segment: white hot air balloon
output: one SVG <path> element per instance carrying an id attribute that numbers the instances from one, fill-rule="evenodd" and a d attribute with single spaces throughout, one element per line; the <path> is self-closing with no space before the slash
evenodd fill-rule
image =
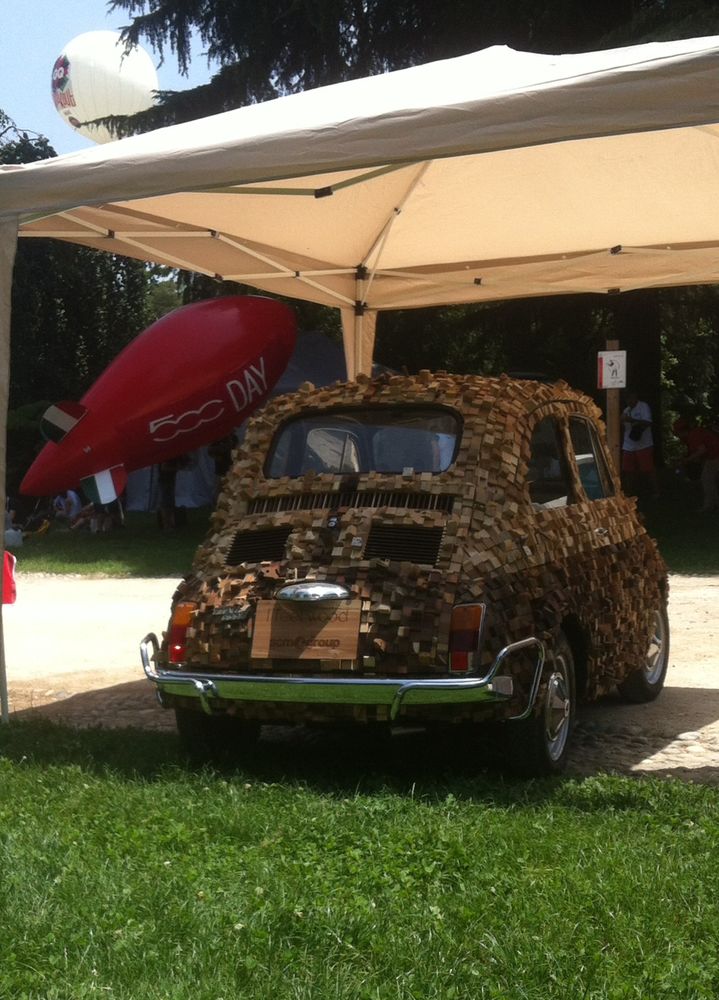
<path id="1" fill-rule="evenodd" d="M 153 93 L 159 86 L 156 70 L 149 54 L 139 46 L 132 48 L 127 55 L 120 34 L 112 31 L 90 31 L 77 36 L 69 42 L 55 62 L 52 75 L 52 95 L 56 110 L 74 131 L 98 143 L 110 142 L 117 138 L 104 126 L 88 126 L 81 123 L 112 115 L 130 115 L 152 107 Z"/>

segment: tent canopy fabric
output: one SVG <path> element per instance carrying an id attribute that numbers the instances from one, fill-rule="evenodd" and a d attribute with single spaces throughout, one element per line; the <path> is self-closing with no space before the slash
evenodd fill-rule
<path id="1" fill-rule="evenodd" d="M 370 369 L 376 310 L 578 292 L 605 293 L 644 287 L 713 282 L 719 261 L 719 101 L 719 36 L 573 55 L 538 55 L 497 47 L 449 60 L 293 95 L 34 164 L 0 168 L 0 219 L 15 220 L 22 238 L 47 236 L 245 283 L 267 291 L 340 307 L 350 374 Z"/>

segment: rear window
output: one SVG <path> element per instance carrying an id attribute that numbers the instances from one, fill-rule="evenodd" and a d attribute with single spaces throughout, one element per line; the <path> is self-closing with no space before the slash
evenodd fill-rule
<path id="1" fill-rule="evenodd" d="M 284 423 L 274 438 L 265 466 L 265 474 L 270 478 L 299 477 L 309 472 L 344 474 L 376 472 L 385 473 L 441 473 L 453 463 L 459 442 L 461 423 L 457 414 L 441 407 L 371 407 L 304 415 Z"/>

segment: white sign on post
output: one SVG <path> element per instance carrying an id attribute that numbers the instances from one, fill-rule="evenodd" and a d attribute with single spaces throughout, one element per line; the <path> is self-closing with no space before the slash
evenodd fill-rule
<path id="1" fill-rule="evenodd" d="M 626 387 L 626 351 L 599 351 L 598 356 L 598 389 L 621 389 Z"/>

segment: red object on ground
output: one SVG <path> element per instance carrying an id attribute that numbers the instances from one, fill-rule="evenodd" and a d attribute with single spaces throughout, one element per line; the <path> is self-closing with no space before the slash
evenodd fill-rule
<path id="1" fill-rule="evenodd" d="M 16 558 L 12 553 L 5 551 L 4 554 L 3 579 L 2 600 L 2 604 L 12 604 L 16 602 L 17 595 L 15 574 Z"/>
<path id="2" fill-rule="evenodd" d="M 224 437 L 263 404 L 288 363 L 296 342 L 296 321 L 293 311 L 282 303 L 261 296 L 230 296 L 192 304 L 167 314 L 133 340 L 77 403 L 60 403 L 48 410 L 42 424 L 49 440 L 21 482 L 20 493 L 45 497 L 76 486 L 83 480 L 96 481 L 102 503 L 123 490 L 127 472 L 164 461 Z"/>

